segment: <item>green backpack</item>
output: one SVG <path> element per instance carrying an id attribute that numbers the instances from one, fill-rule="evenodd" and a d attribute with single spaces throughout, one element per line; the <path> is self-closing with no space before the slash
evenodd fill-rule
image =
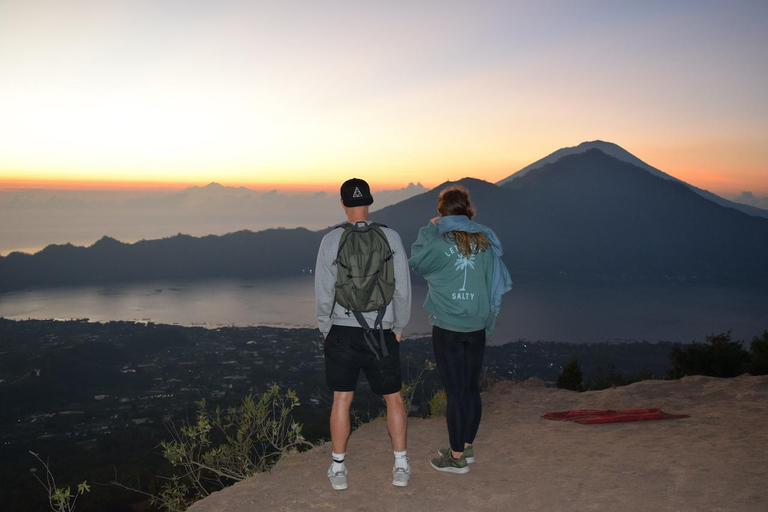
<path id="1" fill-rule="evenodd" d="M 393 253 L 386 237 L 381 228 L 386 226 L 375 223 L 365 224 L 361 223 L 355 224 L 346 223 L 338 227 L 345 229 L 340 239 L 337 257 L 333 263 L 338 266 L 335 287 L 335 302 L 352 314 L 366 331 L 365 340 L 378 359 L 378 353 L 373 347 L 373 330 L 379 329 L 382 352 L 385 358 L 388 354 L 383 337 L 382 320 L 387 306 L 392 300 L 395 288 Z M 361 313 L 378 311 L 374 326 L 370 327 Z"/>

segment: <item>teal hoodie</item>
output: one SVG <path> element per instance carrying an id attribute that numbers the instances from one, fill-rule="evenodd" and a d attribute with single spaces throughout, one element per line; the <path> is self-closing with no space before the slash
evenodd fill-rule
<path id="1" fill-rule="evenodd" d="M 493 248 L 473 254 L 468 258 L 461 255 L 450 234 L 443 236 L 438 225 L 430 223 L 419 231 L 418 238 L 412 247 L 409 265 L 415 272 L 425 277 L 430 287 L 423 307 L 430 313 L 430 323 L 439 327 L 458 332 L 470 332 L 485 328 L 487 336 L 494 330 L 497 311 L 492 311 L 492 291 L 499 293 L 494 288 L 494 266 L 501 263 Z M 459 226 L 464 222 L 452 223 L 451 220 L 462 220 L 443 217 L 438 224 L 454 225 Z M 494 242 L 498 243 L 498 239 L 493 235 Z M 471 229 L 459 229 L 466 232 Z"/>

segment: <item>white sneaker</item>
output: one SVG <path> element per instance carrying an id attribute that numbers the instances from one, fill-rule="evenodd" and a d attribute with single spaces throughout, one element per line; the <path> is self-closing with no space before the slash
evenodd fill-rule
<path id="1" fill-rule="evenodd" d="M 392 471 L 393 475 L 393 479 L 392 483 L 394 486 L 403 487 L 407 486 L 411 475 L 411 471 L 410 466 L 403 468 L 399 468 L 395 466 Z"/>
<path id="2" fill-rule="evenodd" d="M 348 488 L 347 477 L 348 472 L 345 466 L 342 471 L 338 472 L 333 472 L 333 465 L 331 465 L 328 470 L 328 477 L 331 483 L 334 490 L 344 490 Z"/>

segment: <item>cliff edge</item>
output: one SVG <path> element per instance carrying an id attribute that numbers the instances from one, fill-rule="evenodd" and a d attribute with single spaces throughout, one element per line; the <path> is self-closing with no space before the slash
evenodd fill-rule
<path id="1" fill-rule="evenodd" d="M 283 458 L 270 473 L 257 475 L 193 504 L 189 512 L 314 511 L 527 511 L 662 511 L 757 512 L 768 502 L 768 377 L 743 375 L 732 380 L 695 376 L 676 381 L 644 381 L 621 388 L 582 393 L 546 388 L 537 378 L 521 383 L 501 382 L 483 395 L 484 416 L 475 445 L 476 462 L 468 474 L 458 475 L 435 472 L 428 463 L 438 448 L 447 445 L 447 431 L 443 419 L 409 419 L 409 451 L 413 474 L 408 488 L 391 486 L 392 453 L 384 421 L 368 423 L 352 433 L 348 447 L 349 490 L 333 491 L 325 474 L 331 459 L 329 442 L 305 453 Z M 670 413 L 690 414 L 688 419 L 596 425 L 582 425 L 541 419 L 545 412 L 572 409 L 612 409 L 659 407 Z"/>

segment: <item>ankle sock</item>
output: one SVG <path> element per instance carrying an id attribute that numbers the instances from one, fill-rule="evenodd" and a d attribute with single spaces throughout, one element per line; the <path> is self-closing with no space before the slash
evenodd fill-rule
<path id="1" fill-rule="evenodd" d="M 395 467 L 404 469 L 409 467 L 407 455 L 407 450 L 402 451 L 394 451 L 395 463 Z"/>
<path id="2" fill-rule="evenodd" d="M 344 464 L 346 453 L 339 454 L 334 452 L 332 452 L 333 463 L 332 468 L 332 472 L 340 472 L 344 470 Z"/>

